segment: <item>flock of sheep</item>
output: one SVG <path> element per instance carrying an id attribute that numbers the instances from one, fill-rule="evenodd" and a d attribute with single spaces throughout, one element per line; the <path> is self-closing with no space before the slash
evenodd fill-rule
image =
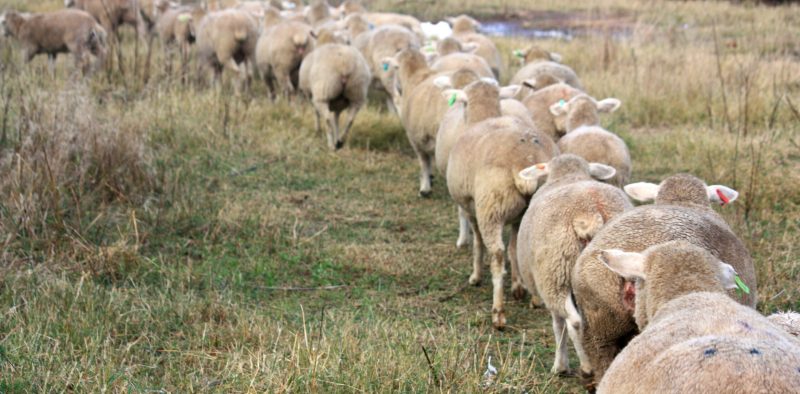
<path id="1" fill-rule="evenodd" d="M 479 23 L 465 14 L 449 20 L 452 26 L 431 25 L 405 15 L 368 11 L 356 1 L 349 0 L 335 8 L 320 0 L 312 4 L 246 1 L 229 4 L 178 5 L 158 0 L 66 0 L 67 9 L 45 14 L 5 13 L 2 20 L 4 31 L 20 41 L 26 60 L 38 53 L 72 53 L 79 68 L 86 71 L 89 53 L 101 60 L 106 54 L 107 32 L 115 32 L 123 23 L 135 26 L 140 34 L 157 34 L 166 46 L 188 58 L 194 43 L 197 62 L 219 80 L 225 68 L 237 74 L 242 82 L 257 72 L 267 83 L 271 95 L 294 101 L 298 92 L 313 103 L 319 131 L 324 120 L 329 148 L 340 149 L 370 88 L 381 92 L 401 121 L 420 164 L 419 195 L 430 196 L 433 163 L 444 177 L 459 214 L 458 248 L 473 243 L 473 270 L 468 283 L 479 285 L 484 254 L 488 251 L 493 292 L 491 321 L 498 330 L 506 325 L 503 281 L 507 256 L 511 270 L 511 292 L 516 299 L 530 292 L 533 304 L 543 304 L 551 312 L 556 346 L 552 373 L 569 374 L 567 337 L 573 344 L 580 362 L 580 375 L 599 385 L 599 392 L 795 392 L 800 385 L 800 316 L 791 312 L 764 317 L 755 311 L 757 288 L 753 262 L 744 244 L 710 205 L 732 203 L 739 193 L 722 185 L 709 186 L 694 176 L 677 173 L 658 184 L 630 183 L 631 159 L 624 141 L 600 125 L 600 114 L 616 111 L 622 104 L 616 98 L 597 100 L 587 94 L 574 70 L 560 63 L 560 57 L 535 46 L 514 52 L 524 66 L 501 88 L 496 81 L 505 68 L 495 43 L 478 32 Z M 512 227 L 507 246 L 502 238 L 505 226 Z M 629 198 L 655 203 L 634 207 Z M 338 119 L 345 112 L 343 128 Z"/>

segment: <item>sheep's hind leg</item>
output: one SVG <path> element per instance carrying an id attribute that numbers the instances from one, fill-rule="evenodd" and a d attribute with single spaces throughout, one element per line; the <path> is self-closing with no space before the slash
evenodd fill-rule
<path id="1" fill-rule="evenodd" d="M 319 127 L 319 118 L 324 119 L 328 127 L 327 133 L 326 131 L 328 145 L 331 150 L 336 150 L 336 137 L 338 133 L 337 127 L 338 123 L 336 117 L 329 109 L 329 105 L 326 101 L 314 100 L 313 103 L 318 115 L 318 129 Z"/>
<path id="2" fill-rule="evenodd" d="M 459 205 L 458 209 L 459 223 L 459 234 L 458 239 L 456 244 L 457 248 L 461 248 L 467 245 L 470 241 L 470 233 L 471 231 L 469 222 L 463 209 Z"/>
<path id="3" fill-rule="evenodd" d="M 337 142 L 337 149 L 343 147 L 354 122 L 355 117 L 360 110 L 362 105 L 360 104 L 350 104 L 352 105 L 345 109 L 346 114 L 346 119 L 344 128 Z"/>
<path id="4" fill-rule="evenodd" d="M 503 224 L 490 221 L 483 222 L 479 220 L 480 231 L 490 257 L 490 269 L 492 276 L 493 295 L 492 306 L 492 321 L 495 328 L 499 330 L 504 329 L 506 322 L 504 310 L 504 298 L 503 277 L 505 273 L 504 245 L 502 235 Z"/>
<path id="5" fill-rule="evenodd" d="M 473 236 L 473 271 L 469 279 L 469 284 L 475 286 L 480 285 L 482 273 L 481 275 L 484 248 L 483 241 L 476 220 L 473 218 L 468 218 L 468 221 L 472 230 Z"/>
<path id="6" fill-rule="evenodd" d="M 565 319 L 562 318 L 554 312 L 551 312 L 552 320 L 552 324 L 555 340 L 556 349 L 554 363 L 551 370 L 552 373 L 562 375 L 567 375 L 569 372 L 569 365 L 567 340 L 567 336 L 565 335 L 566 325 Z"/>
<path id="7" fill-rule="evenodd" d="M 519 269 L 517 255 L 517 237 L 519 229 L 519 224 L 515 224 L 512 226 L 508 249 L 508 255 L 511 268 L 512 286 L 511 285 L 512 296 L 517 300 L 521 300 L 524 298 L 526 291 L 522 284 L 519 274 Z"/>
<path id="8" fill-rule="evenodd" d="M 420 165 L 421 170 L 420 179 L 420 186 L 419 195 L 422 197 L 428 197 L 432 194 L 431 187 L 431 168 L 432 156 L 425 152 L 421 152 L 418 149 L 417 154 Z"/>
<path id="9" fill-rule="evenodd" d="M 582 377 L 590 376 L 592 372 L 591 364 L 582 342 L 583 338 L 583 320 L 577 309 L 577 306 L 575 305 L 571 294 L 565 299 L 565 309 L 567 313 L 566 325 L 570 339 L 572 342 L 580 363 L 580 372 Z"/>

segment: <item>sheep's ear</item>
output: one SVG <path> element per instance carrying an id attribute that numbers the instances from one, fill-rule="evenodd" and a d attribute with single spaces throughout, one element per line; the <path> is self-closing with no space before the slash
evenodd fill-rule
<path id="1" fill-rule="evenodd" d="M 548 163 L 539 163 L 524 169 L 518 173 L 520 177 L 526 180 L 534 181 L 539 179 L 540 177 L 548 175 L 550 168 Z"/>
<path id="2" fill-rule="evenodd" d="M 626 252 L 616 249 L 610 249 L 606 250 L 601 250 L 598 256 L 601 261 L 611 270 L 623 277 L 627 279 L 645 279 L 644 265 L 645 257 L 643 254 L 634 252 Z"/>
<path id="3" fill-rule="evenodd" d="M 603 113 L 611 113 L 617 110 L 621 105 L 621 101 L 615 98 L 607 98 L 597 102 L 597 108 L 598 112 Z"/>
<path id="4" fill-rule="evenodd" d="M 519 92 L 521 88 L 521 85 L 508 85 L 510 86 L 506 86 L 499 89 L 499 98 L 502 99 L 512 98 L 516 96 Z"/>
<path id="5" fill-rule="evenodd" d="M 552 61 L 559 63 L 561 63 L 563 59 L 561 55 L 557 53 L 553 52 L 550 52 L 550 57 Z"/>
<path id="6" fill-rule="evenodd" d="M 652 183 L 642 182 L 638 182 L 640 183 L 635 183 L 624 186 L 624 190 L 629 196 L 638 201 L 644 202 L 654 200 L 656 197 L 661 186 Z"/>
<path id="7" fill-rule="evenodd" d="M 720 262 L 720 271 L 718 277 L 720 281 L 725 289 L 735 289 L 739 287 L 736 282 L 736 278 L 738 275 L 735 269 L 730 265 L 724 262 Z"/>
<path id="8" fill-rule="evenodd" d="M 569 109 L 569 103 L 562 99 L 550 106 L 550 111 L 552 115 L 557 116 L 566 115 Z"/>
<path id="9" fill-rule="evenodd" d="M 718 203 L 723 206 L 734 201 L 738 198 L 739 193 L 735 190 L 730 188 L 723 185 L 713 185 L 707 187 L 707 191 L 708 197 L 711 202 Z"/>
<path id="10" fill-rule="evenodd" d="M 483 77 L 482 76 L 481 81 L 491 84 L 495 86 L 499 86 L 499 82 L 496 79 L 488 77 Z"/>
<path id="11" fill-rule="evenodd" d="M 449 89 L 453 87 L 451 78 L 448 76 L 439 76 L 433 80 L 433 84 L 441 89 Z"/>
<path id="12" fill-rule="evenodd" d="M 537 80 L 535 79 L 529 79 L 522 82 L 522 86 L 526 87 L 535 91 L 536 90 L 536 86 Z"/>
<path id="13" fill-rule="evenodd" d="M 384 72 L 389 71 L 390 68 L 396 68 L 398 64 L 396 59 L 392 57 L 386 57 L 381 60 L 382 69 Z"/>
<path id="14" fill-rule="evenodd" d="M 463 90 L 455 89 L 447 89 L 442 92 L 442 96 L 448 100 L 448 104 L 451 106 L 458 102 L 465 103 L 468 101 L 467 95 Z"/>
<path id="15" fill-rule="evenodd" d="M 444 20 L 451 25 L 453 25 L 455 20 L 455 18 L 451 17 L 446 17 Z"/>
<path id="16" fill-rule="evenodd" d="M 616 168 L 603 164 L 599 163 L 589 163 L 589 172 L 592 177 L 599 180 L 607 180 L 613 177 L 616 173 Z"/>
<path id="17" fill-rule="evenodd" d="M 311 38 L 315 40 L 319 37 L 318 36 L 317 32 L 316 32 L 312 30 L 310 31 L 309 32 L 310 37 L 313 37 Z"/>
<path id="18" fill-rule="evenodd" d="M 466 44 L 462 44 L 462 52 L 467 53 L 472 53 L 476 52 L 479 47 L 478 44 L 474 43 L 464 43 Z"/>

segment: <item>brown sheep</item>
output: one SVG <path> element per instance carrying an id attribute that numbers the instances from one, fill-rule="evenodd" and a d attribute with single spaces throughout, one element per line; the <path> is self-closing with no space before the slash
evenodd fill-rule
<path id="1" fill-rule="evenodd" d="M 723 203 L 734 201 L 739 193 L 724 186 L 708 186 L 696 177 L 686 174 L 677 174 L 667 178 L 660 184 L 638 183 L 626 186 L 625 191 L 633 198 L 642 201 L 655 199 L 655 204 L 638 206 L 618 216 L 597 234 L 579 257 L 572 274 L 572 290 L 584 322 L 583 345 L 593 370 L 595 381 L 599 381 L 613 359 L 637 330 L 633 317 L 631 285 L 605 268 L 599 257 L 600 249 L 619 249 L 629 252 L 640 252 L 653 245 L 675 240 L 684 240 L 707 249 L 718 258 L 732 265 L 752 290 L 751 294 L 739 298 L 734 292 L 728 293 L 743 304 L 752 306 L 756 305 L 757 283 L 752 261 L 746 247 L 719 215 L 709 206 L 709 202 Z"/>
<path id="2" fill-rule="evenodd" d="M 234 9 L 228 9 L 210 13 L 205 16 L 198 27 L 197 44 L 197 53 L 202 67 L 210 67 L 213 71 L 214 82 L 219 82 L 224 69 L 227 68 L 239 74 L 240 83 L 244 83 L 248 76 L 247 68 L 254 59 L 256 45 L 258 37 L 258 26 L 256 21 L 248 12 Z"/>
<path id="3" fill-rule="evenodd" d="M 329 146 L 333 151 L 343 147 L 348 133 L 358 112 L 366 102 L 367 92 L 371 78 L 368 64 L 359 51 L 351 46 L 337 43 L 325 43 L 332 38 L 320 36 L 317 42 L 317 46 L 302 62 L 299 72 L 299 88 L 312 102 L 315 111 L 317 131 L 321 131 L 320 118 L 324 119 L 328 127 L 327 138 Z M 339 117 L 342 112 L 347 112 L 344 128 L 340 135 Z"/>
<path id="4" fill-rule="evenodd" d="M 492 319 L 494 327 L 500 329 L 504 328 L 506 321 L 503 304 L 504 249 L 503 230 L 506 225 L 512 226 L 508 249 L 508 255 L 512 271 L 512 282 L 518 281 L 516 250 L 519 222 L 530 198 L 538 186 L 536 181 L 532 182 L 520 176 L 520 172 L 534 164 L 547 161 L 558 153 L 558 149 L 551 139 L 533 129 L 530 124 L 515 117 L 501 116 L 499 89 L 493 84 L 483 81 L 471 83 L 464 91 L 445 91 L 445 95 L 455 95 L 456 101 L 467 103 L 466 114 L 466 129 L 451 151 L 446 175 L 448 189 L 452 197 L 463 210 L 469 221 L 473 232 L 473 270 L 468 283 L 475 285 L 480 283 L 484 247 L 489 251 L 493 288 Z"/>
<path id="5" fill-rule="evenodd" d="M 89 14 L 83 11 L 71 9 L 65 9 L 48 13 L 32 14 L 25 16 L 13 11 L 7 12 L 2 18 L 2 26 L 4 35 L 14 37 L 21 43 L 23 59 L 28 63 L 38 54 L 48 54 L 51 75 L 55 73 L 55 60 L 58 53 L 72 53 L 75 61 L 75 66 L 85 74 L 88 70 L 89 66 L 87 55 L 91 54 L 97 57 L 97 64 L 102 63 L 106 54 L 106 32 Z"/>
<path id="6" fill-rule="evenodd" d="M 165 10 L 158 19 L 155 29 L 165 48 L 168 53 L 170 44 L 176 44 L 180 50 L 181 55 L 184 61 L 188 61 L 190 46 L 195 43 L 197 35 L 197 26 L 205 14 L 205 12 L 202 8 L 195 6 L 182 6 Z"/>

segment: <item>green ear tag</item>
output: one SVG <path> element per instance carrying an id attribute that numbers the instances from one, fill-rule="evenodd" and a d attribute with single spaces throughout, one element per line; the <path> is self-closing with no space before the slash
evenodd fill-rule
<path id="1" fill-rule="evenodd" d="M 384 71 L 388 71 L 389 67 L 389 64 L 388 63 L 384 63 L 383 62 L 382 67 Z"/>
<path id="2" fill-rule="evenodd" d="M 513 53 L 513 55 L 520 58 L 524 58 L 524 55 L 522 51 L 520 50 L 514 50 Z"/>
<path id="3" fill-rule="evenodd" d="M 453 106 L 455 103 L 457 98 L 455 93 L 453 94 L 452 94 L 448 100 L 448 104 L 449 106 Z"/>
<path id="4" fill-rule="evenodd" d="M 750 290 L 748 286 L 744 283 L 738 275 L 734 277 L 735 284 L 737 285 L 738 289 L 746 294 L 750 294 Z"/>

